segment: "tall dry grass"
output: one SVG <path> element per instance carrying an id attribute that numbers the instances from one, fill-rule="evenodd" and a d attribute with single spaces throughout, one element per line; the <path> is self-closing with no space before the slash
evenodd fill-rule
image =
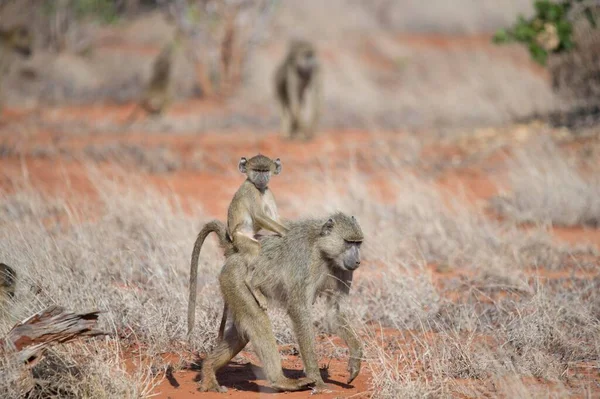
<path id="1" fill-rule="evenodd" d="M 569 159 L 550 141 L 541 141 L 526 150 L 518 150 L 510 164 L 508 194 L 493 199 L 490 207 L 500 214 L 522 223 L 526 222 L 567 226 L 588 226 L 597 227 L 600 223 L 600 184 L 597 165 L 592 165 L 591 170 L 583 171 L 575 160 Z"/>
<path id="2" fill-rule="evenodd" d="M 365 231 L 364 266 L 358 271 L 348 305 L 366 345 L 365 372 L 371 371 L 371 389 L 375 397 L 445 397 L 459 395 L 540 397 L 539 386 L 526 382 L 532 377 L 551 383 L 551 395 L 585 394 L 593 383 L 572 384 L 572 371 L 582 364 L 597 369 L 600 356 L 600 279 L 566 273 L 556 280 L 544 277 L 543 270 L 587 270 L 578 259 L 581 251 L 555 244 L 544 230 L 521 231 L 512 223 L 487 219 L 476 209 L 424 179 L 412 176 L 399 168 L 389 174 L 397 196 L 387 203 L 372 200 L 368 177 L 351 160 L 344 166 L 349 177 L 342 182 L 326 173 L 305 175 L 313 189 L 281 211 L 307 216 L 322 215 L 338 209 L 356 216 Z M 201 255 L 196 332 L 189 346 L 185 341 L 189 256 L 199 225 L 207 219 L 199 208 L 185 213 L 177 196 L 156 192 L 135 176 L 103 175 L 90 167 L 90 176 L 97 190 L 90 198 L 75 197 L 67 188 L 59 195 L 47 197 L 22 178 L 14 191 L 0 193 L 0 252 L 3 261 L 16 269 L 20 280 L 9 318 L 0 320 L 0 334 L 8 330 L 14 322 L 53 303 L 78 311 L 93 309 L 105 310 L 100 327 L 110 332 L 109 339 L 55 348 L 33 371 L 38 381 L 34 394 L 41 398 L 52 392 L 74 397 L 137 397 L 147 395 L 162 377 L 163 362 L 157 355 L 163 352 L 176 352 L 185 357 L 193 351 L 206 352 L 214 345 L 222 305 L 216 279 L 223 260 L 213 240 L 208 241 Z M 295 343 L 289 324 L 282 311 L 271 311 L 278 342 Z M 12 398 L 16 396 L 11 370 L 3 367 L 0 382 Z M 134 347 L 139 355 L 152 361 L 134 370 L 126 368 Z M 320 333 L 324 331 L 323 307 L 319 302 L 315 311 Z M 345 360 L 342 347 L 335 354 Z"/>

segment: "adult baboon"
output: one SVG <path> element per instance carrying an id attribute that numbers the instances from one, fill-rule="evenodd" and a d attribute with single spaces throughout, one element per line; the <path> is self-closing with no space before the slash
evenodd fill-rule
<path id="1" fill-rule="evenodd" d="M 225 392 L 226 388 L 219 386 L 215 373 L 226 364 L 251 341 L 273 388 L 281 390 L 299 390 L 314 382 L 317 391 L 325 391 L 327 387 L 320 374 L 315 351 L 312 315 L 312 306 L 317 296 L 325 295 L 335 331 L 346 343 L 350 350 L 348 383 L 352 382 L 360 371 L 362 352 L 361 344 L 341 306 L 342 300 L 348 295 L 354 271 L 360 266 L 360 246 L 363 240 L 363 234 L 356 219 L 341 213 L 336 213 L 328 219 L 311 219 L 290 223 L 288 233 L 284 236 L 266 236 L 261 239 L 261 252 L 255 263 L 255 271 L 252 283 L 268 298 L 285 308 L 292 321 L 294 330 L 299 346 L 307 378 L 291 380 L 283 376 L 281 362 L 271 324 L 267 314 L 262 310 L 237 272 L 239 262 L 244 262 L 243 258 L 233 252 L 231 243 L 227 243 L 224 224 L 217 221 L 211 222 L 211 229 L 218 234 L 220 243 L 226 254 L 226 262 L 219 277 L 221 291 L 233 317 L 233 322 L 215 348 L 203 362 L 200 390 Z"/>
<path id="2" fill-rule="evenodd" d="M 286 234 L 287 228 L 281 223 L 274 196 L 268 186 L 272 175 L 277 175 L 281 172 L 282 166 L 279 158 L 273 160 L 260 154 L 248 159 L 241 157 L 238 167 L 241 173 L 247 174 L 247 178 L 235 194 L 228 209 L 227 225 L 228 233 L 236 249 L 246 260 L 248 268 L 246 283 L 261 307 L 266 309 L 266 301 L 260 292 L 250 285 L 250 281 L 253 271 L 252 263 L 260 251 L 260 244 L 254 237 L 262 229 L 281 235 Z"/>
<path id="3" fill-rule="evenodd" d="M 172 101 L 172 72 L 176 54 L 178 49 L 182 46 L 183 34 L 177 31 L 173 40 L 164 45 L 160 52 L 155 59 L 152 66 L 152 72 L 141 99 L 138 104 L 134 107 L 127 119 L 126 126 L 132 124 L 137 118 L 138 113 L 142 110 L 149 115 L 160 115 L 168 108 Z"/>
<path id="4" fill-rule="evenodd" d="M 322 86 L 320 67 L 314 46 L 310 42 L 303 40 L 292 40 L 289 45 L 287 55 L 276 71 L 274 76 L 276 100 L 279 106 L 281 117 L 281 128 L 284 135 L 290 138 L 296 137 L 310 139 L 314 134 L 319 117 Z"/>
<path id="5" fill-rule="evenodd" d="M 33 38 L 29 29 L 25 25 L 21 25 L 8 29 L 0 29 L 0 114 L 2 110 L 2 82 L 5 76 L 10 70 L 11 65 L 16 59 L 16 57 L 28 57 L 31 55 L 33 46 Z"/>

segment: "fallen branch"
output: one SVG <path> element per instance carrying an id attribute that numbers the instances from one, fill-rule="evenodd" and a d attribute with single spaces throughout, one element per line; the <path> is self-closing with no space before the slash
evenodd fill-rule
<path id="1" fill-rule="evenodd" d="M 66 343 L 79 338 L 105 335 L 106 333 L 96 328 L 100 311 L 95 311 L 79 314 L 68 311 L 58 306 L 51 306 L 40 312 L 35 314 L 15 325 L 0 344 L 0 352 L 16 352 L 18 361 L 32 366 L 40 360 L 47 348 L 56 343 Z"/>

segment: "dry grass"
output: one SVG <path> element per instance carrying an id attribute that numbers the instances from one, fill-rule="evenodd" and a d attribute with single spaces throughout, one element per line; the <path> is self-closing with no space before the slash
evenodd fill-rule
<path id="1" fill-rule="evenodd" d="M 597 165 L 593 165 L 593 170 L 583 173 L 572 161 L 567 159 L 551 142 L 543 142 L 527 150 L 519 150 L 511 163 L 509 179 L 510 193 L 506 196 L 494 198 L 491 204 L 492 208 L 500 214 L 522 223 L 527 222 L 568 226 L 582 225 L 596 227 L 600 224 L 600 181 L 597 177 L 598 173 Z"/>
<path id="2" fill-rule="evenodd" d="M 368 366 L 373 372 L 372 389 L 376 397 L 449 397 L 457 394 L 532 397 L 544 396 L 525 379 L 532 376 L 552 383 L 552 392 L 584 394 L 591 387 L 568 380 L 579 363 L 597 368 L 600 357 L 600 280 L 566 277 L 557 284 L 542 277 L 530 278 L 526 272 L 538 268 L 562 269 L 579 267 L 575 251 L 555 245 L 542 229 L 523 233 L 510 222 L 494 222 L 428 182 L 399 171 L 391 176 L 399 196 L 387 206 L 369 199 L 368 178 L 356 170 L 352 160 L 345 166 L 350 177 L 346 182 L 308 173 L 306 178 L 325 182 L 282 211 L 303 215 L 321 215 L 336 209 L 355 214 L 368 237 L 364 247 L 365 267 L 358 271 L 350 303 L 366 342 Z M 152 191 L 133 179 L 126 187 L 89 169 L 97 185 L 98 199 L 74 201 L 68 191 L 49 200 L 24 181 L 14 194 L 1 193 L 0 204 L 0 251 L 4 262 L 16 268 L 20 278 L 15 301 L 9 320 L 0 320 L 0 332 L 7 331 L 14 322 L 52 303 L 75 310 L 104 309 L 101 327 L 110 332 L 108 340 L 57 348 L 35 369 L 37 398 L 52 392 L 74 397 L 143 397 L 162 376 L 160 359 L 134 372 L 126 372 L 125 365 L 134 346 L 147 358 L 167 350 L 183 354 L 196 350 L 205 353 L 214 343 L 222 304 L 215 280 L 223 260 L 211 239 L 201 256 L 196 333 L 190 346 L 184 342 L 189 254 L 203 214 L 198 209 L 190 215 L 182 211 L 177 198 Z M 294 343 L 287 317 L 277 311 L 271 313 L 279 343 Z M 11 387 L 9 373 L 3 372 L 0 384 Z M 436 281 L 431 267 L 438 270 L 442 280 Z M 318 320 L 323 316 L 323 307 L 317 306 Z"/>

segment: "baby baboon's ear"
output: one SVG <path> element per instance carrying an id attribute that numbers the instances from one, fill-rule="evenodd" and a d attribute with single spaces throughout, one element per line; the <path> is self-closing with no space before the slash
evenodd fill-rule
<path id="1" fill-rule="evenodd" d="M 247 173 L 247 169 L 246 167 L 247 163 L 247 159 L 245 157 L 241 157 L 241 158 L 238 165 L 238 169 L 239 169 L 241 173 Z"/>
<path id="2" fill-rule="evenodd" d="M 278 158 L 274 160 L 275 165 L 275 169 L 274 174 L 276 175 L 280 174 L 282 167 L 282 166 L 281 162 L 279 158 Z"/>
<path id="3" fill-rule="evenodd" d="M 335 224 L 333 219 L 330 218 L 326 223 L 322 226 L 321 233 L 322 236 L 326 236 L 330 234 L 333 229 L 334 225 Z"/>

